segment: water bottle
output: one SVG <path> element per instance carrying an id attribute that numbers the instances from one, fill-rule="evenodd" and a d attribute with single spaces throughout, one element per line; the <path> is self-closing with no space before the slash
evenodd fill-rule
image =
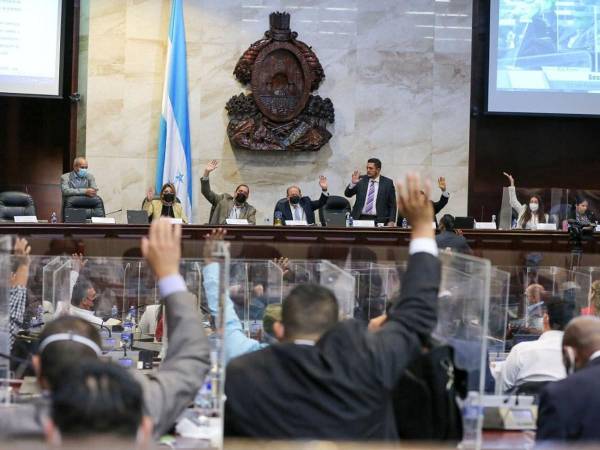
<path id="1" fill-rule="evenodd" d="M 496 220 L 496 215 L 492 215 L 492 217 L 491 222 L 494 223 L 494 224 L 497 229 Z"/>
<path id="2" fill-rule="evenodd" d="M 51 215 L 50 221 L 52 224 L 56 224 L 58 221 L 57 217 L 56 212 L 53 211 Z"/>
<path id="3" fill-rule="evenodd" d="M 43 317 L 44 309 L 42 305 L 43 304 L 41 304 L 37 306 L 36 310 L 35 319 L 35 323 L 39 325 L 43 323 Z"/>
<path id="4" fill-rule="evenodd" d="M 111 316 L 112 318 L 117 319 L 118 317 L 118 309 L 116 305 L 113 305 L 111 309 Z"/>
<path id="5" fill-rule="evenodd" d="M 516 229 L 517 227 L 517 220 L 515 219 L 513 219 L 511 227 L 511 229 Z"/>
<path id="6" fill-rule="evenodd" d="M 463 428 L 463 440 L 461 443 L 460 448 L 465 449 L 472 449 L 476 448 L 478 433 L 478 425 L 480 413 L 479 394 L 474 391 L 470 391 L 463 404 L 462 412 Z"/>
<path id="7" fill-rule="evenodd" d="M 402 223 L 402 229 L 407 229 L 408 227 L 408 222 L 406 218 L 403 218 Z"/>
<path id="8" fill-rule="evenodd" d="M 200 389 L 197 393 L 194 403 L 196 409 L 197 409 L 200 416 L 208 417 L 212 416 L 214 408 L 213 407 L 212 385 L 209 377 L 208 376 Z"/>
<path id="9" fill-rule="evenodd" d="M 353 218 L 349 211 L 348 213 L 347 211 L 346 216 L 346 227 L 352 227 L 353 225 Z"/>
<path id="10" fill-rule="evenodd" d="M 282 217 L 283 219 L 282 213 L 279 211 L 278 210 L 275 214 L 274 219 L 274 226 L 282 226 L 283 224 Z"/>
<path id="11" fill-rule="evenodd" d="M 130 324 L 131 322 L 132 327 L 135 326 L 136 322 L 136 309 L 133 305 L 131 306 L 130 307 L 128 313 L 128 317 Z"/>
<path id="12" fill-rule="evenodd" d="M 133 330 L 131 322 L 127 319 L 126 320 L 123 325 L 123 330 L 121 334 L 121 340 L 125 348 L 131 348 L 131 346 L 133 342 Z"/>

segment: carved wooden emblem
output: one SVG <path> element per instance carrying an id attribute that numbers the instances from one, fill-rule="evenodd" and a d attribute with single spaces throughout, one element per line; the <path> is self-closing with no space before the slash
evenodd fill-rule
<path id="1" fill-rule="evenodd" d="M 266 32 L 264 38 L 254 43 L 242 56 L 235 67 L 234 74 L 241 83 L 251 87 L 253 93 L 236 95 L 228 101 L 226 107 L 230 120 L 227 131 L 232 146 L 243 149 L 258 150 L 317 151 L 330 140 L 331 136 L 325 125 L 334 121 L 334 109 L 331 100 L 311 95 L 325 77 L 323 69 L 317 57 L 309 46 L 297 39 L 297 33 L 290 30 L 290 16 L 286 13 L 271 13 L 270 18 L 270 30 Z"/>

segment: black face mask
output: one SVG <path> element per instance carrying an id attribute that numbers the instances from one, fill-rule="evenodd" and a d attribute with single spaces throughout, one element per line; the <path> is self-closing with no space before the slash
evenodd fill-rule
<path id="1" fill-rule="evenodd" d="M 172 193 L 167 193 L 163 194 L 163 200 L 168 203 L 172 203 L 175 199 L 175 195 Z"/>
<path id="2" fill-rule="evenodd" d="M 246 195 L 242 193 L 238 193 L 235 198 L 235 199 L 238 204 L 242 204 L 245 203 L 246 199 L 247 199 Z"/>
<path id="3" fill-rule="evenodd" d="M 291 196 L 290 199 L 290 203 L 294 204 L 295 205 L 299 203 L 300 201 L 300 197 L 298 196 Z"/>

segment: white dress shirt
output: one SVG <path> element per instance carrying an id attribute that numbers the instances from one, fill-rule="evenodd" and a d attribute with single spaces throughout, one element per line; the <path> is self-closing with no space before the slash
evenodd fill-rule
<path id="1" fill-rule="evenodd" d="M 365 197 L 365 202 L 362 209 L 361 214 L 373 215 L 377 215 L 376 206 L 379 187 L 380 176 L 376 176 L 378 177 L 373 179 L 368 179 L 367 189 Z M 366 211 L 365 209 L 367 205 L 368 194 L 370 187 L 371 181 L 375 182 L 374 183 L 374 199 L 373 208 L 371 212 Z M 348 184 L 350 189 L 353 189 L 357 185 L 352 183 Z"/>
<path id="2" fill-rule="evenodd" d="M 502 371 L 502 391 L 505 392 L 513 387 L 528 382 L 557 381 L 566 377 L 566 371 L 563 363 L 562 350 L 563 331 L 546 331 L 535 341 L 519 343 L 513 347 L 504 364 Z"/>
<path id="3" fill-rule="evenodd" d="M 306 215 L 304 210 L 300 204 L 293 205 L 295 204 L 289 203 L 292 214 L 292 220 L 302 220 L 306 221 Z M 298 215 L 299 218 L 297 218 L 297 213 Z M 295 211 L 298 210 L 298 213 Z"/>

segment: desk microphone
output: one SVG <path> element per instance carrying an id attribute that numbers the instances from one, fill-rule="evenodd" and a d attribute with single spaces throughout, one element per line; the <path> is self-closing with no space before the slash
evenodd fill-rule
<path id="1" fill-rule="evenodd" d="M 105 216 L 107 216 L 120 212 L 124 211 L 123 210 L 121 207 L 120 209 L 112 211 L 108 213 L 105 213 Z"/>
<path id="2" fill-rule="evenodd" d="M 112 317 L 108 316 L 103 316 L 102 319 L 102 323 L 100 324 L 100 328 L 102 329 L 106 329 L 108 333 L 108 337 L 111 338 L 112 338 L 112 334 L 111 329 L 107 326 L 104 324 Z"/>

